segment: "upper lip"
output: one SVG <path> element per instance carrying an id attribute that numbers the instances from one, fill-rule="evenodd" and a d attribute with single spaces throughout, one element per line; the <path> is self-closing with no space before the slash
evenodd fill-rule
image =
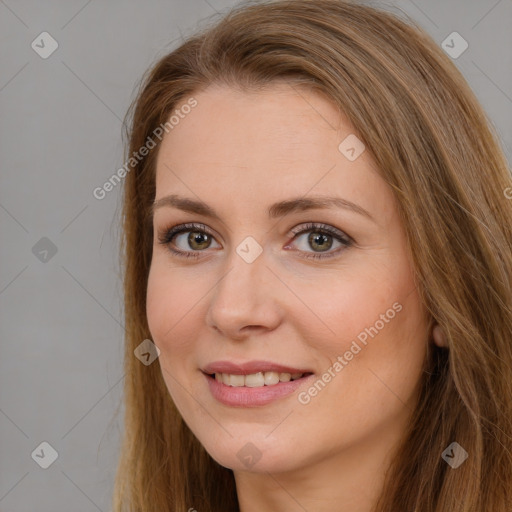
<path id="1" fill-rule="evenodd" d="M 237 375 L 246 375 L 261 372 L 268 372 L 272 371 L 282 373 L 298 374 L 296 373 L 312 373 L 310 370 L 295 368 L 268 361 L 252 361 L 236 363 L 228 361 L 217 361 L 207 365 L 202 370 L 205 374 L 223 373 Z"/>

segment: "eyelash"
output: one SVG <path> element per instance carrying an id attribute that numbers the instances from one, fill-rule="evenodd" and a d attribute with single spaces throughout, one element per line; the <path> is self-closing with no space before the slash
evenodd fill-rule
<path id="1" fill-rule="evenodd" d="M 330 253 L 313 253 L 301 256 L 306 259 L 319 260 L 334 257 L 347 248 L 353 245 L 354 241 L 352 238 L 333 227 L 322 223 L 306 223 L 290 231 L 294 236 L 294 241 L 297 236 L 310 231 L 317 233 L 330 235 L 345 246 Z M 179 257 L 197 259 L 202 251 L 187 251 L 177 250 L 171 247 L 171 243 L 178 234 L 194 231 L 201 233 L 205 233 L 213 237 L 213 234 L 206 225 L 198 223 L 186 223 L 163 230 L 158 236 L 158 242 L 166 247 L 172 253 Z"/>

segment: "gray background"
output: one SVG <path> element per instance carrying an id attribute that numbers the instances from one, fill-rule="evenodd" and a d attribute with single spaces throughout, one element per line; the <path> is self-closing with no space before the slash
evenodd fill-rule
<path id="1" fill-rule="evenodd" d="M 124 409 L 121 404 L 123 379 L 122 358 L 122 286 L 117 258 L 119 233 L 120 185 L 99 202 L 91 192 L 105 182 L 122 164 L 121 122 L 142 74 L 152 62 L 179 44 L 181 37 L 191 34 L 201 21 L 238 3 L 233 0 L 70 1 L 0 0 L 0 158 L 1 166 L 0 211 L 1 240 L 0 245 L 0 512 L 109 511 Z M 408 0 L 386 3 L 400 8 L 423 26 L 439 44 L 455 30 L 469 42 L 469 49 L 454 61 L 467 78 L 497 128 L 510 163 L 512 149 L 512 0 Z M 42 31 L 48 31 L 60 46 L 48 59 L 42 59 L 30 45 Z M 45 440 L 58 451 L 58 459 L 47 469 L 40 468 L 30 455 Z M 48 245 L 47 237 L 58 251 L 45 256 L 41 251 Z"/>

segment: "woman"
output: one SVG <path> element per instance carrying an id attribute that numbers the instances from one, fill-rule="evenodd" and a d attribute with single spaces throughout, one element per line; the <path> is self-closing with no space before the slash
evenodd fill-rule
<path id="1" fill-rule="evenodd" d="M 125 437 L 116 483 L 114 511 L 274 511 L 415 512 L 512 511 L 512 202 L 505 197 L 511 180 L 505 157 L 482 109 L 450 59 L 422 30 L 378 9 L 336 0 L 284 0 L 240 7 L 157 62 L 148 73 L 133 107 L 129 136 L 130 169 L 124 183 L 124 230 L 126 342 Z"/>

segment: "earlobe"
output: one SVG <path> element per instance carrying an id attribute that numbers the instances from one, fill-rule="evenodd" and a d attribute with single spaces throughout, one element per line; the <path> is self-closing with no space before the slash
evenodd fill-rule
<path id="1" fill-rule="evenodd" d="M 444 332 L 441 327 L 437 324 L 436 323 L 432 331 L 432 336 L 434 343 L 438 346 L 443 348 L 447 348 L 446 336 L 445 336 Z"/>

